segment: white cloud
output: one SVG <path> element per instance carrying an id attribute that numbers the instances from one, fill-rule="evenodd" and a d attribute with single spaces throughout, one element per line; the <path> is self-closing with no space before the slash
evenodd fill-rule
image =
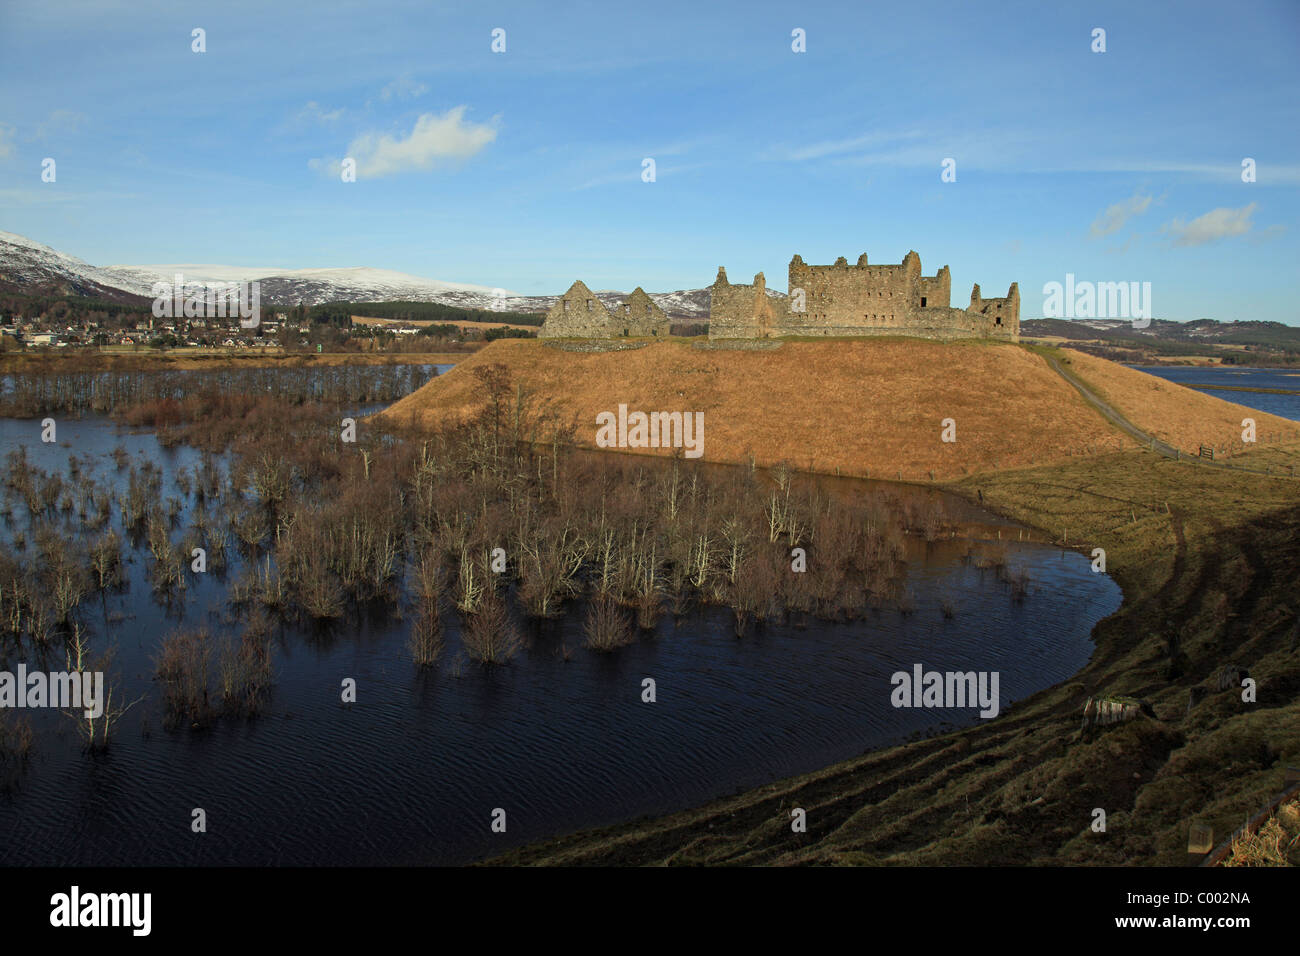
<path id="1" fill-rule="evenodd" d="M 1175 246 L 1194 246 L 1234 236 L 1244 235 L 1254 227 L 1250 219 L 1257 207 L 1253 202 L 1239 209 L 1219 207 L 1188 222 L 1178 218 L 1165 225 L 1164 231 L 1173 236 Z"/>
<path id="2" fill-rule="evenodd" d="M 1090 226 L 1090 235 L 1094 238 L 1100 238 L 1119 231 L 1131 219 L 1144 213 L 1153 201 L 1151 196 L 1143 195 L 1139 192 L 1127 199 L 1109 206 Z"/>
<path id="3" fill-rule="evenodd" d="M 441 115 L 426 113 L 418 118 L 410 134 L 404 137 L 372 132 L 359 135 L 349 145 L 345 155 L 356 160 L 357 178 L 374 178 L 407 172 L 428 170 L 441 160 L 464 160 L 478 153 L 497 137 L 496 123 L 478 124 L 465 121 L 464 117 L 467 107 L 461 105 Z M 317 160 L 311 163 L 312 168 L 327 168 L 337 174 L 341 162 L 336 159 L 331 161 Z"/>
<path id="4" fill-rule="evenodd" d="M 0 124 L 0 159 L 6 159 L 14 154 L 15 146 L 14 142 L 15 138 L 13 128 Z"/>

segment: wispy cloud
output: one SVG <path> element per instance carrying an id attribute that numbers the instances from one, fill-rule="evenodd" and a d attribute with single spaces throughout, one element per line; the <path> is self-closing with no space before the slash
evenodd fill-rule
<path id="1" fill-rule="evenodd" d="M 593 177 L 572 188 L 574 192 L 602 186 L 621 183 L 636 184 L 644 182 L 642 161 L 638 160 L 617 171 Z M 718 164 L 702 162 L 665 165 L 656 162 L 654 182 L 694 170 Z"/>
<path id="2" fill-rule="evenodd" d="M 1239 209 L 1219 207 L 1188 222 L 1181 219 L 1176 219 L 1165 225 L 1163 231 L 1173 237 L 1173 245 L 1178 246 L 1195 246 L 1222 239 L 1247 234 L 1252 228 L 1251 218 L 1258 205 L 1253 202 Z"/>
<path id="3" fill-rule="evenodd" d="M 759 160 L 787 162 L 825 162 L 837 165 L 864 166 L 925 167 L 937 165 L 942 157 L 955 157 L 959 168 L 1044 174 L 1078 173 L 1151 174 L 1194 180 L 1241 183 L 1241 163 L 1214 163 L 1132 158 L 1117 148 L 1111 157 L 1066 155 L 1043 162 L 1042 156 L 1051 155 L 1062 134 L 1058 130 L 1004 127 L 962 132 L 958 125 L 951 134 L 939 135 L 917 129 L 874 131 L 851 137 L 822 139 L 803 143 L 785 142 L 760 151 Z M 1300 164 L 1258 164 L 1257 171 L 1258 184 L 1287 186 L 1300 185 Z"/>
<path id="4" fill-rule="evenodd" d="M 1177 162 L 1158 160 L 1146 161 L 1119 159 L 1121 160 L 1080 163 L 1071 161 L 1057 167 L 1041 167 L 1030 170 L 1037 173 L 1078 172 L 1130 174 L 1151 174 L 1176 175 L 1196 180 L 1227 182 L 1241 184 L 1241 165 Z M 1257 183 L 1261 185 L 1300 185 L 1300 164 L 1258 164 L 1257 169 Z"/>
<path id="5" fill-rule="evenodd" d="M 345 110 L 341 108 L 326 110 L 317 102 L 313 100 L 308 102 L 292 119 L 299 124 L 315 123 L 324 124 L 333 124 L 343 117 Z"/>
<path id="6" fill-rule="evenodd" d="M 85 113 L 63 109 L 56 109 L 46 119 L 37 126 L 33 138 L 38 141 L 43 141 L 52 136 L 66 135 L 74 132 L 87 122 L 88 118 Z"/>
<path id="7" fill-rule="evenodd" d="M 410 99 L 415 98 L 429 91 L 427 84 L 414 80 L 408 73 L 396 79 L 384 86 L 380 93 L 380 99 L 384 101 L 395 99 Z"/>
<path id="8" fill-rule="evenodd" d="M 0 123 L 0 159 L 6 159 L 14 155 L 16 149 L 15 142 L 15 129 Z"/>
<path id="9" fill-rule="evenodd" d="M 362 134 L 352 140 L 347 149 L 346 156 L 355 160 L 358 179 L 375 178 L 402 173 L 431 170 L 442 161 L 465 160 L 475 155 L 496 139 L 499 123 L 497 118 L 486 124 L 469 122 L 463 117 L 468 107 L 461 105 L 440 114 L 427 113 L 419 116 L 411 132 L 406 136 L 372 132 Z M 336 175 L 341 167 L 341 159 L 313 159 L 309 165 L 315 169 L 325 169 Z"/>
<path id="10" fill-rule="evenodd" d="M 1287 232 L 1287 226 L 1280 224 L 1275 224 L 1253 233 L 1247 241 L 1255 245 L 1264 243 L 1280 237 Z"/>
<path id="11" fill-rule="evenodd" d="M 136 202 L 142 198 L 139 193 L 108 191 L 74 192 L 62 188 L 36 186 L 29 188 L 14 188 L 0 189 L 0 202 L 15 206 L 56 205 L 78 205 L 116 201 Z"/>
<path id="12" fill-rule="evenodd" d="M 1100 214 L 1090 227 L 1090 237 L 1100 238 L 1114 233 L 1122 229 L 1129 220 L 1146 212 L 1154 199 L 1151 195 L 1143 195 L 1139 191 L 1129 198 L 1108 206 L 1104 212 Z"/>
<path id="13" fill-rule="evenodd" d="M 875 132 L 847 139 L 825 140 L 803 144 L 785 144 L 767 149 L 760 155 L 759 159 L 792 162 L 803 162 L 876 149 L 881 146 L 892 145 L 921 138 L 924 134 L 919 129 L 899 132 Z"/>

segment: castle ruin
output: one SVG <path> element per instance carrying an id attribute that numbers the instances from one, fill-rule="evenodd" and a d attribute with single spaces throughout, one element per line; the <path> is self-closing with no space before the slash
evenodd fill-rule
<path id="1" fill-rule="evenodd" d="M 905 335 L 945 340 L 974 337 L 1019 340 L 1019 284 L 1012 283 L 1005 298 L 981 298 L 979 286 L 975 284 L 968 309 L 951 308 L 951 276 L 946 264 L 933 276 L 923 276 L 919 255 L 911 250 L 899 265 L 870 265 L 864 253 L 852 267 L 843 256 L 831 265 L 807 265 L 797 253 L 789 263 L 788 294 L 784 299 L 769 295 L 762 272 L 756 275 L 752 285 L 731 284 L 721 267 L 713 285 L 710 310 L 710 339 L 763 338 L 785 336 L 840 336 Z"/>
<path id="2" fill-rule="evenodd" d="M 711 288 L 709 339 L 758 339 L 791 336 L 845 336 L 901 335 L 934 339 L 985 338 L 1019 341 L 1019 285 L 1013 282 L 1004 298 L 982 298 L 979 285 L 974 285 L 967 308 L 951 307 L 951 274 L 946 264 L 932 276 L 924 276 L 918 254 L 910 250 L 900 264 L 871 265 L 865 253 L 851 266 L 843 256 L 831 265 L 808 265 L 796 253 L 789 263 L 787 296 L 770 294 L 761 271 L 751 284 L 731 284 L 721 266 Z M 582 282 L 578 281 L 549 309 L 538 337 L 604 339 L 669 335 L 669 319 L 640 287 L 611 310 Z"/>
<path id="3" fill-rule="evenodd" d="M 541 338 L 608 338 L 654 336 L 665 336 L 669 334 L 670 323 L 666 315 L 640 286 L 611 310 L 579 279 L 551 307 L 538 333 Z"/>

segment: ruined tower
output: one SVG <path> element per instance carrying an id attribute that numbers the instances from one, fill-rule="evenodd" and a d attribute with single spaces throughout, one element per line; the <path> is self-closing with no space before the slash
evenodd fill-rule
<path id="1" fill-rule="evenodd" d="M 751 285 L 729 283 L 724 267 L 719 267 L 718 274 L 711 289 L 710 318 L 710 338 L 763 338 L 773 334 L 779 334 L 785 307 L 784 303 L 775 303 L 767 292 L 763 272 L 757 273 Z"/>

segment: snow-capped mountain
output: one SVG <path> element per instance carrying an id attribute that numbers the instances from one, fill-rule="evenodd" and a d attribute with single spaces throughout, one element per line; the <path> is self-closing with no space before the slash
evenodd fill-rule
<path id="1" fill-rule="evenodd" d="M 76 295 L 125 302 L 137 302 L 136 290 L 125 287 L 117 276 L 20 235 L 0 231 L 0 291 L 39 295 Z"/>
<path id="2" fill-rule="evenodd" d="M 22 236 L 0 230 L 0 290 L 32 294 L 77 295 L 127 302 L 153 297 L 154 283 L 174 284 L 179 273 L 185 283 L 222 283 L 258 281 L 261 303 L 268 305 L 315 305 L 331 302 L 419 301 L 510 313 L 546 311 L 560 296 L 522 296 L 505 289 L 425 278 L 385 269 L 364 268 L 285 269 L 273 267 L 245 267 L 205 264 L 116 265 L 97 267 Z M 649 294 L 670 318 L 687 321 L 707 321 L 710 297 L 709 288 Z M 610 308 L 627 298 L 624 292 L 602 291 L 596 294 Z"/>
<path id="3" fill-rule="evenodd" d="M 272 267 L 248 267 L 200 264 L 122 265 L 97 267 L 22 236 L 0 230 L 0 283 L 13 291 L 49 294 L 70 294 L 129 301 L 137 297 L 152 298 L 155 283 L 174 284 L 179 274 L 185 283 L 224 283 L 258 281 L 263 304 L 319 304 L 331 301 L 443 301 L 479 308 L 491 308 L 493 304 L 519 297 L 504 289 L 424 278 L 390 270 L 366 268 L 308 269 L 291 270 Z"/>
<path id="4" fill-rule="evenodd" d="M 205 283 L 258 282 L 262 301 L 274 304 L 296 304 L 300 301 L 312 305 L 333 301 L 443 301 L 444 297 L 454 295 L 485 302 L 514 295 L 508 291 L 489 287 L 424 278 L 390 270 L 366 268 L 303 269 L 295 270 L 196 264 L 158 265 L 105 267 L 101 272 L 116 278 L 122 286 L 148 296 L 155 282 L 175 283 L 175 276 L 182 275 L 185 283 Z"/>

